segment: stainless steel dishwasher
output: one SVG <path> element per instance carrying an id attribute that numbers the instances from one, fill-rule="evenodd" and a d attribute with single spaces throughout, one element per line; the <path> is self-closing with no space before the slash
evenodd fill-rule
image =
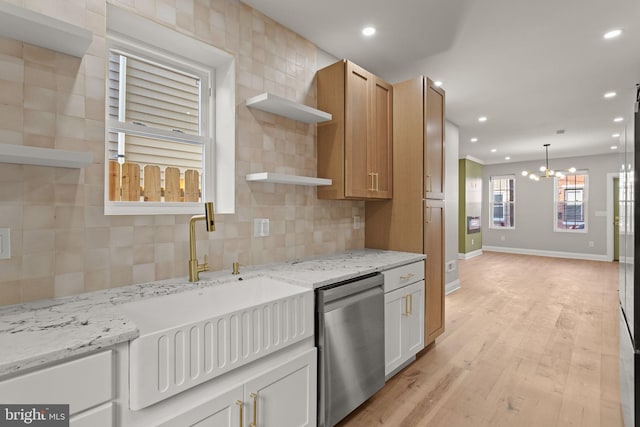
<path id="1" fill-rule="evenodd" d="M 316 292 L 316 344 L 318 348 L 318 427 L 331 427 L 364 402 L 384 385 L 384 306 L 383 275 L 375 274 L 319 288 Z"/>

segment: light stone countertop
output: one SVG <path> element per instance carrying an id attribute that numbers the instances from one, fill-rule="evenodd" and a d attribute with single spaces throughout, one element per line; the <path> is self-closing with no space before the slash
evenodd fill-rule
<path id="1" fill-rule="evenodd" d="M 385 270 L 424 259 L 426 255 L 413 253 L 365 249 L 317 257 L 251 267 L 240 267 L 240 276 L 232 276 L 230 270 L 201 273 L 200 282 L 190 283 L 184 278 L 173 279 L 110 289 L 66 297 L 0 307 L 0 380 L 9 375 L 57 361 L 91 352 L 135 339 L 140 335 L 136 325 L 118 310 L 118 305 L 142 299 L 188 291 L 255 276 L 267 276 L 293 284 L 314 289 L 326 285 Z"/>

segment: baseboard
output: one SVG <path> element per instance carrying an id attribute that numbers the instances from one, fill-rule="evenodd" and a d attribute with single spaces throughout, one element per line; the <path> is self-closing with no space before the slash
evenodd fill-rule
<path id="1" fill-rule="evenodd" d="M 527 255 L 552 257 L 557 258 L 579 259 L 583 260 L 602 261 L 610 261 L 610 257 L 603 255 L 566 252 L 541 250 L 518 248 L 514 248 L 494 246 L 483 246 L 483 250 L 490 252 L 496 252 L 516 254 Z"/>
<path id="2" fill-rule="evenodd" d="M 477 256 L 482 255 L 482 251 L 484 250 L 480 249 L 478 250 L 466 253 L 459 253 L 458 256 L 459 259 L 467 260 L 473 258 Z"/>
<path id="3" fill-rule="evenodd" d="M 461 280 L 457 279 L 453 281 L 445 284 L 445 295 L 448 295 L 453 292 L 459 289 L 460 289 L 461 285 L 460 281 Z"/>

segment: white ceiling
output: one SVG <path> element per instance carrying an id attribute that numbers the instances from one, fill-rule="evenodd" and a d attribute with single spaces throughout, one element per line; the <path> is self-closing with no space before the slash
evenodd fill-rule
<path id="1" fill-rule="evenodd" d="M 624 133 L 625 124 L 614 123 L 613 118 L 619 116 L 630 117 L 635 99 L 635 84 L 640 82 L 640 0 L 309 0 L 242 0 L 247 4 L 303 36 L 334 56 L 351 60 L 392 83 L 423 74 L 442 82 L 447 96 L 446 118 L 460 127 L 460 158 L 469 155 L 489 164 L 505 162 L 505 156 L 511 156 L 511 162 L 545 158 L 543 144 L 550 143 L 550 158 L 611 153 L 610 146 L 617 142 L 611 135 L 617 132 Z M 617 40 L 603 40 L 602 35 L 611 28 L 620 28 L 625 32 Z M 377 33 L 368 39 L 359 33 L 365 25 L 375 25 Z M 611 100 L 602 98 L 606 91 L 615 91 L 619 95 Z M 477 118 L 482 115 L 489 117 L 486 123 L 479 123 Z M 560 128 L 566 131 L 564 135 L 555 135 Z M 478 137 L 478 143 L 469 142 L 472 137 Z"/>

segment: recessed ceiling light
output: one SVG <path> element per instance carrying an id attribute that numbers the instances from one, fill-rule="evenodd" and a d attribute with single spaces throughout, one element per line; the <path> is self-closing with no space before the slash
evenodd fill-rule
<path id="1" fill-rule="evenodd" d="M 603 36 L 604 39 L 613 39 L 618 37 L 622 34 L 622 30 L 620 29 L 614 29 L 605 33 Z"/>
<path id="2" fill-rule="evenodd" d="M 608 92 L 604 94 L 604 98 L 612 98 L 616 96 L 617 94 L 617 93 L 613 91 L 609 91 L 611 92 Z"/>
<path id="3" fill-rule="evenodd" d="M 620 133 L 615 133 L 613 134 L 612 135 L 613 138 L 618 138 L 620 137 Z"/>
<path id="4" fill-rule="evenodd" d="M 375 34 L 376 33 L 376 29 L 375 28 L 371 26 L 368 26 L 362 29 L 362 34 L 366 36 L 371 36 Z"/>
<path id="5" fill-rule="evenodd" d="M 494 148 L 495 149 L 491 149 L 491 152 L 494 153 L 498 150 Z"/>
<path id="6" fill-rule="evenodd" d="M 611 145 L 613 146 L 610 146 L 611 151 L 612 150 L 616 150 L 618 147 L 615 145 Z"/>
<path id="7" fill-rule="evenodd" d="M 442 85 L 442 81 L 434 81 L 434 85 L 437 87 L 441 87 Z"/>
<path id="8" fill-rule="evenodd" d="M 485 122 L 487 121 L 487 117 L 486 116 L 482 116 L 478 118 L 478 121 L 481 122 Z"/>
<path id="9" fill-rule="evenodd" d="M 470 139 L 470 142 L 474 143 L 478 141 L 478 138 L 474 137 Z"/>
<path id="10" fill-rule="evenodd" d="M 512 158 L 508 156 L 507 157 L 506 155 L 505 160 L 509 160 Z"/>
<path id="11" fill-rule="evenodd" d="M 617 122 L 622 122 L 624 120 L 623 117 L 617 117 L 612 121 Z"/>

